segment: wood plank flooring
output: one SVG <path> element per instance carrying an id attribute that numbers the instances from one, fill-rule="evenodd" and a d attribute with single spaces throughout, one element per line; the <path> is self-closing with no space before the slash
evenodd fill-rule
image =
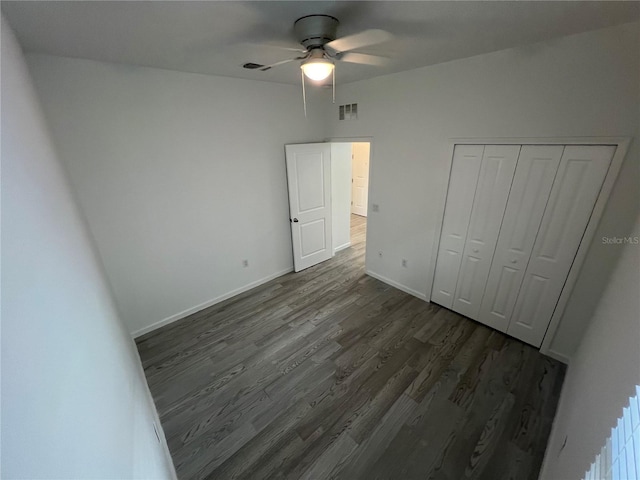
<path id="1" fill-rule="evenodd" d="M 445 309 L 410 296 L 363 274 L 366 219 L 353 215 L 352 220 L 352 246 L 326 262 L 299 273 L 289 274 L 137 339 L 139 352 L 180 479 L 285 479 L 537 479 L 565 371 L 564 365 L 544 356 L 531 347 Z"/>

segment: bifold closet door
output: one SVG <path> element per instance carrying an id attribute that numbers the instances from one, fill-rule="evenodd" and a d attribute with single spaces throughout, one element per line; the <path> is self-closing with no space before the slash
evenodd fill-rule
<path id="1" fill-rule="evenodd" d="M 432 291 L 432 301 L 448 308 L 452 307 L 453 299 L 470 217 L 484 149 L 484 145 L 456 145 L 454 152 L 452 163 L 444 216 Z"/>
<path id="2" fill-rule="evenodd" d="M 561 159 L 560 164 L 524 276 L 508 328 L 507 333 L 532 345 L 540 346 L 572 264 L 615 151 L 615 146 L 566 146 Z"/>
<path id="3" fill-rule="evenodd" d="M 500 331 L 506 332 L 509 322 L 540 225 L 564 148 L 564 146 L 524 145 L 521 150 L 498 240 L 479 314 L 479 321 Z"/>
<path id="4" fill-rule="evenodd" d="M 453 310 L 473 319 L 477 320 L 496 245 L 520 150 L 520 145 L 486 145 L 484 151 L 463 253 L 452 308 Z"/>

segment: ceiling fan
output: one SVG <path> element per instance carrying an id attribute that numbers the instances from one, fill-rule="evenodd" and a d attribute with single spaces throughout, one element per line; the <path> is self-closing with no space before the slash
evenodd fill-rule
<path id="1" fill-rule="evenodd" d="M 256 63 L 247 63 L 243 65 L 244 68 L 265 71 L 269 70 L 280 65 L 296 61 L 301 61 L 302 76 L 304 89 L 304 75 L 312 80 L 320 81 L 325 79 L 334 72 L 334 86 L 335 84 L 335 62 L 340 61 L 377 66 L 385 66 L 390 59 L 383 57 L 360 53 L 353 51 L 360 48 L 385 42 L 391 39 L 392 35 L 385 31 L 376 29 L 366 30 L 359 33 L 339 38 L 335 38 L 339 22 L 335 17 L 327 15 L 310 15 L 299 18 L 294 24 L 294 32 L 303 49 L 287 49 L 299 52 L 299 56 L 269 65 L 263 65 Z"/>

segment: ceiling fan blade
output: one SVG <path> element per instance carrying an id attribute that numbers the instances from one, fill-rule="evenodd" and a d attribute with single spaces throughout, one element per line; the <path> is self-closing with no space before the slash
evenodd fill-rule
<path id="1" fill-rule="evenodd" d="M 352 63 L 369 65 L 383 67 L 389 65 L 390 59 L 386 57 L 377 56 L 352 52 L 348 52 L 336 57 L 342 61 Z"/>
<path id="2" fill-rule="evenodd" d="M 383 30 L 371 29 L 352 35 L 336 39 L 326 44 L 325 47 L 326 47 L 336 52 L 345 52 L 367 46 L 386 42 L 392 38 L 391 34 Z"/>
<path id="3" fill-rule="evenodd" d="M 273 50 L 280 50 L 296 52 L 301 53 L 305 53 L 308 51 L 301 46 L 298 47 L 281 45 L 269 43 L 247 43 L 244 45 L 254 48 L 265 48 Z"/>
<path id="4" fill-rule="evenodd" d="M 288 63 L 298 60 L 303 60 L 307 57 L 303 56 L 302 57 L 298 57 L 277 62 L 270 65 L 264 66 L 257 68 L 261 71 L 266 71 L 276 66 L 277 66 Z"/>

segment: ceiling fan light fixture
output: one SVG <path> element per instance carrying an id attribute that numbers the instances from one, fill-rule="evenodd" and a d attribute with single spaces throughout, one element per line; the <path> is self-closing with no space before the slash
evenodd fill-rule
<path id="1" fill-rule="evenodd" d="M 301 68 L 305 76 L 312 80 L 318 81 L 326 79 L 332 72 L 334 68 L 334 64 L 328 60 L 324 58 L 312 58 L 302 63 Z"/>

